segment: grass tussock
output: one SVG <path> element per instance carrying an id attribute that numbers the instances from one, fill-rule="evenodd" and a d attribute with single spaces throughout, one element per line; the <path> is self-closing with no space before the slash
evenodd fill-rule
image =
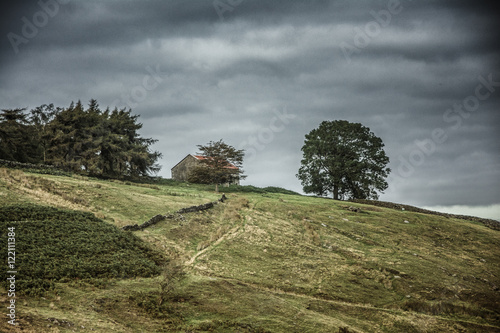
<path id="1" fill-rule="evenodd" d="M 231 222 L 238 221 L 242 219 L 242 209 L 248 209 L 250 206 L 249 200 L 243 197 L 235 196 L 229 199 L 225 204 L 224 210 L 222 216 L 223 221 Z"/>
<path id="2" fill-rule="evenodd" d="M 321 245 L 321 239 L 319 234 L 316 230 L 314 226 L 312 224 L 305 220 L 303 224 L 305 230 L 304 234 L 306 238 L 307 239 L 313 244 L 318 246 Z"/>

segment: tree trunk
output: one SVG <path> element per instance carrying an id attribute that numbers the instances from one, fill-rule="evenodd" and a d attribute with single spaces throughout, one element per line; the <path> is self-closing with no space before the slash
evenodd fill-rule
<path id="1" fill-rule="evenodd" d="M 339 200 L 339 190 L 337 185 L 334 185 L 333 194 L 333 199 L 335 200 Z"/>
<path id="2" fill-rule="evenodd" d="M 215 190 L 217 194 L 219 192 L 218 188 L 219 184 L 217 182 L 216 185 L 216 187 Z"/>

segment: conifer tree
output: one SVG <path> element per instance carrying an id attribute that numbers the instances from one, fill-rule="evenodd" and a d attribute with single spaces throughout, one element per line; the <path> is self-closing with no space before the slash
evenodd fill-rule
<path id="1" fill-rule="evenodd" d="M 82 163 L 82 159 L 86 157 L 85 150 L 89 145 L 91 141 L 91 136 L 88 131 L 86 115 L 80 100 L 75 104 L 73 103 L 67 108 L 57 114 L 55 118 L 50 124 L 49 132 L 47 135 L 50 141 L 50 147 L 48 150 L 48 161 L 52 164 L 71 171 L 79 172 L 85 169 Z"/>
<path id="2" fill-rule="evenodd" d="M 0 116 L 0 158 L 22 162 L 41 163 L 51 164 L 73 172 L 84 172 L 93 175 L 117 178 L 128 177 L 134 178 L 147 176 L 160 170 L 157 160 L 162 156 L 159 152 L 150 150 L 150 146 L 158 141 L 150 138 L 142 138 L 138 132 L 143 126 L 137 120 L 139 115 L 133 115 L 131 110 L 119 109 L 101 111 L 96 100 L 92 98 L 86 110 L 79 100 L 76 104 L 72 102 L 68 108 L 55 108 L 53 104 L 42 105 L 32 110 L 30 118 L 24 113 L 25 109 L 3 110 Z"/>
<path id="3" fill-rule="evenodd" d="M 48 137 L 49 125 L 50 123 L 61 110 L 61 108 L 55 108 L 53 104 L 48 105 L 44 104 L 30 111 L 30 123 L 33 128 L 39 147 L 41 158 L 40 163 L 47 163 L 47 150 L 49 147 L 49 141 Z"/>
<path id="4" fill-rule="evenodd" d="M 4 109 L 0 115 L 0 159 L 4 159 L 26 163 L 37 163 L 40 159 L 40 153 L 38 149 L 38 145 L 35 139 L 33 128 L 30 126 L 29 121 L 25 112 L 25 108 L 17 109 Z"/>

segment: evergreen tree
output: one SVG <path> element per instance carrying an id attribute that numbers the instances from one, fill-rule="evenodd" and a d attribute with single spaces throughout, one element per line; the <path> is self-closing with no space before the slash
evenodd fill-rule
<path id="1" fill-rule="evenodd" d="M 4 109 L 0 115 L 0 159 L 4 159 L 26 163 L 37 163 L 40 159 L 40 154 L 34 131 L 30 125 L 24 108 L 20 109 Z"/>
<path id="2" fill-rule="evenodd" d="M 103 152 L 104 162 L 112 173 L 133 177 L 141 177 L 160 171 L 160 166 L 155 162 L 161 157 L 161 153 L 156 151 L 152 152 L 149 147 L 157 141 L 153 139 L 140 137 L 138 131 L 142 128 L 142 124 L 137 122 L 139 115 L 132 115 L 130 108 L 128 111 L 124 109 L 119 110 L 115 109 L 109 116 L 108 121 L 108 125 L 109 134 Z"/>
<path id="3" fill-rule="evenodd" d="M 48 136 L 49 126 L 50 123 L 61 110 L 60 108 L 55 108 L 53 104 L 48 105 L 44 104 L 30 111 L 30 122 L 33 127 L 34 132 L 36 137 L 36 140 L 39 144 L 41 158 L 40 162 L 45 163 L 47 162 L 47 151 L 49 147 L 49 140 Z"/>
<path id="4" fill-rule="evenodd" d="M 3 110 L 0 116 L 0 158 L 23 162 L 40 163 L 48 163 L 71 171 L 116 178 L 127 177 L 143 177 L 159 171 L 160 167 L 156 162 L 161 156 L 160 152 L 150 150 L 150 146 L 158 141 L 150 138 L 142 138 L 138 132 L 143 126 L 137 120 L 139 115 L 132 115 L 130 110 L 119 110 L 115 108 L 111 113 L 108 108 L 102 113 L 96 100 L 91 99 L 86 110 L 80 102 L 73 103 L 67 108 L 55 108 L 53 104 L 42 105 L 32 110 L 29 121 L 24 109 L 8 110 Z"/>
<path id="5" fill-rule="evenodd" d="M 102 129 L 103 116 L 96 99 L 90 100 L 88 108 L 84 112 L 84 122 L 83 127 L 86 129 L 85 132 L 83 145 L 81 151 L 81 163 L 82 167 L 87 173 L 95 175 L 103 174 L 100 165 L 100 142 L 103 134 Z"/>
<path id="6" fill-rule="evenodd" d="M 47 137 L 49 141 L 50 147 L 47 151 L 48 156 L 47 160 L 52 164 L 71 171 L 79 172 L 85 169 L 82 163 L 82 158 L 87 157 L 84 150 L 92 143 L 92 137 L 88 130 L 88 120 L 82 105 L 79 100 L 76 105 L 73 103 L 67 108 L 62 111 L 55 116 L 54 120 L 50 123 Z"/>

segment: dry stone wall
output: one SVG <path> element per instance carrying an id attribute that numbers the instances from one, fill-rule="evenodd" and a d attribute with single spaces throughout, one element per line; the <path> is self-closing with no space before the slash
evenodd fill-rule
<path id="1" fill-rule="evenodd" d="M 123 226 L 122 229 L 128 231 L 135 231 L 142 230 L 148 227 L 167 219 L 178 219 L 182 220 L 185 218 L 180 214 L 203 211 L 212 208 L 220 202 L 223 202 L 227 199 L 224 193 L 219 200 L 196 206 L 192 206 L 180 209 L 173 214 L 167 215 L 162 215 L 160 214 L 156 215 L 149 220 L 145 222 L 140 225 L 136 224 Z"/>
<path id="2" fill-rule="evenodd" d="M 471 216 L 451 214 L 443 213 L 424 209 L 408 205 L 400 204 L 390 202 L 371 200 L 353 199 L 352 202 L 382 207 L 400 210 L 404 210 L 409 211 L 435 215 L 442 216 L 450 218 L 454 218 L 467 220 L 479 222 L 484 224 L 485 226 L 494 230 L 500 230 L 500 222 L 495 220 Z"/>
<path id="3" fill-rule="evenodd" d="M 57 168 L 51 165 L 38 164 L 24 163 L 13 161 L 0 159 L 0 166 L 11 168 L 28 169 L 36 169 L 53 170 L 57 170 Z"/>

